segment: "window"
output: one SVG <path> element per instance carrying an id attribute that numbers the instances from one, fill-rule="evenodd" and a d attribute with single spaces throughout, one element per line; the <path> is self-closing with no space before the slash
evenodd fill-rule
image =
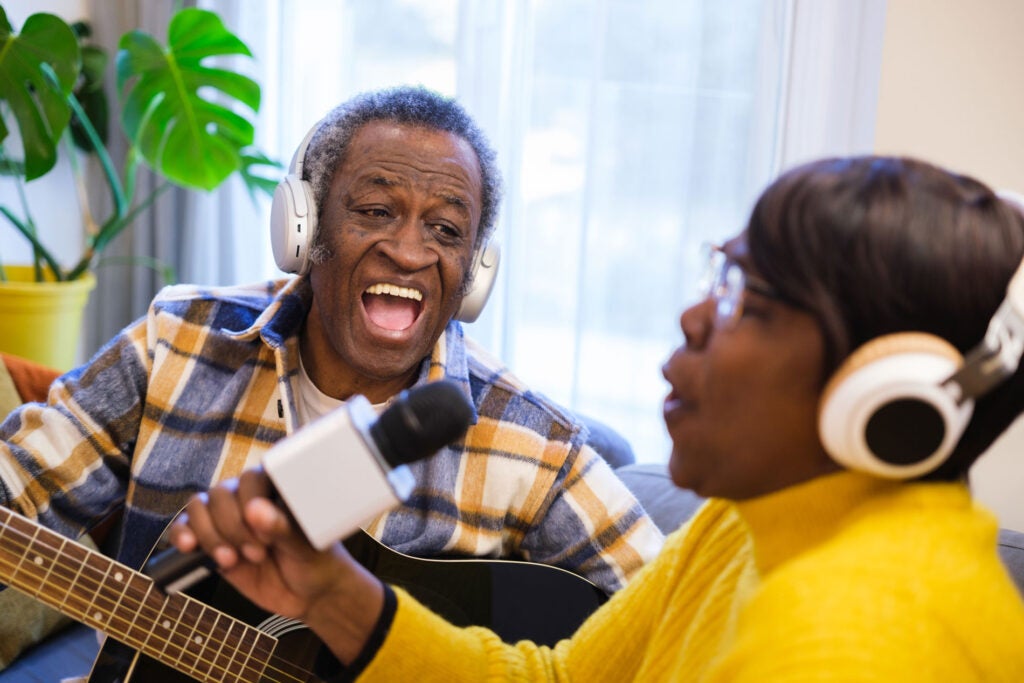
<path id="1" fill-rule="evenodd" d="M 812 78 L 792 84 L 795 27 L 826 37 L 850 34 L 850 15 L 881 17 L 880 1 L 802 3 L 798 0 L 435 0 L 208 2 L 251 44 L 264 71 L 263 145 L 287 160 L 307 130 L 330 108 L 358 91 L 415 82 L 459 97 L 488 133 L 498 152 L 505 180 L 505 198 L 496 236 L 504 251 L 499 282 L 482 317 L 466 331 L 500 357 L 530 386 L 571 408 L 606 421 L 630 440 L 640 461 L 665 461 L 669 454 L 660 408 L 666 389 L 659 368 L 680 339 L 678 313 L 693 298 L 702 242 L 721 240 L 741 229 L 754 197 L 786 161 L 784 150 L 802 137 L 785 134 L 793 96 L 805 103 L 824 95 Z M 250 236 L 247 254 L 235 268 L 233 281 L 275 275 L 268 242 L 259 246 Z M 844 141 L 823 135 L 832 151 L 843 151 Z M 808 54 L 807 63 L 829 62 L 830 55 Z M 807 117 L 824 110 L 802 106 Z M 800 153 L 819 152 L 804 143 Z M 243 230 L 252 235 L 251 216 Z"/>

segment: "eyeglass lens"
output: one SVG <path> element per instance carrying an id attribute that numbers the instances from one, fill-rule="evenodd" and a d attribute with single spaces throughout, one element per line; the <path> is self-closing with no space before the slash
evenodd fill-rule
<path id="1" fill-rule="evenodd" d="M 700 283 L 700 292 L 704 298 L 711 298 L 715 301 L 717 324 L 728 324 L 732 322 L 737 312 L 745 285 L 745 276 L 741 267 L 733 261 L 719 248 L 708 245 L 705 271 Z"/>

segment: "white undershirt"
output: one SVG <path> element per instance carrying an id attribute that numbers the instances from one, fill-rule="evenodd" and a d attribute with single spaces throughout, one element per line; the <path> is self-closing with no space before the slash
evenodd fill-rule
<path id="1" fill-rule="evenodd" d="M 342 400 L 334 398 L 320 391 L 312 381 L 305 368 L 300 353 L 299 358 L 299 369 L 296 396 L 296 405 L 300 425 L 304 425 L 344 404 Z"/>
<path id="2" fill-rule="evenodd" d="M 300 427 L 345 404 L 344 400 L 334 398 L 320 391 L 312 380 L 305 369 L 300 352 L 299 357 L 299 371 L 295 396 L 297 412 Z M 377 414 L 381 413 L 392 401 L 390 400 L 372 406 Z"/>

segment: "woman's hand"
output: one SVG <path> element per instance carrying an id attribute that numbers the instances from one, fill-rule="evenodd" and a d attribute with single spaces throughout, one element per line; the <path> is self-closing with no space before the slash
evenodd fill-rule
<path id="1" fill-rule="evenodd" d="M 276 614 L 301 620 L 317 633 L 343 663 L 348 663 L 358 654 L 376 623 L 383 604 L 383 588 L 379 581 L 354 560 L 339 541 L 323 552 L 313 548 L 288 514 L 271 500 L 272 487 L 263 469 L 245 471 L 237 480 L 229 480 L 193 498 L 171 528 L 170 540 L 181 553 L 201 549 L 214 559 L 226 580 L 256 605 Z"/>

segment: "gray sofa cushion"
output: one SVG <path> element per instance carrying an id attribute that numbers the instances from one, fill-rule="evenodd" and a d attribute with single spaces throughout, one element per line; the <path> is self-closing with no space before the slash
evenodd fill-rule
<path id="1" fill-rule="evenodd" d="M 691 491 L 678 488 L 671 480 L 666 464 L 638 463 L 616 469 L 616 473 L 639 500 L 655 523 L 663 533 L 668 534 L 675 530 L 693 514 L 704 500 Z"/>
<path id="2" fill-rule="evenodd" d="M 630 444 L 620 433 L 601 421 L 585 415 L 578 415 L 588 429 L 587 443 L 614 469 L 635 463 L 635 454 Z"/>
<path id="3" fill-rule="evenodd" d="M 1024 532 L 1007 529 L 1001 529 L 999 533 L 999 551 L 1003 561 L 1008 568 L 1012 577 L 1024 596 Z"/>

